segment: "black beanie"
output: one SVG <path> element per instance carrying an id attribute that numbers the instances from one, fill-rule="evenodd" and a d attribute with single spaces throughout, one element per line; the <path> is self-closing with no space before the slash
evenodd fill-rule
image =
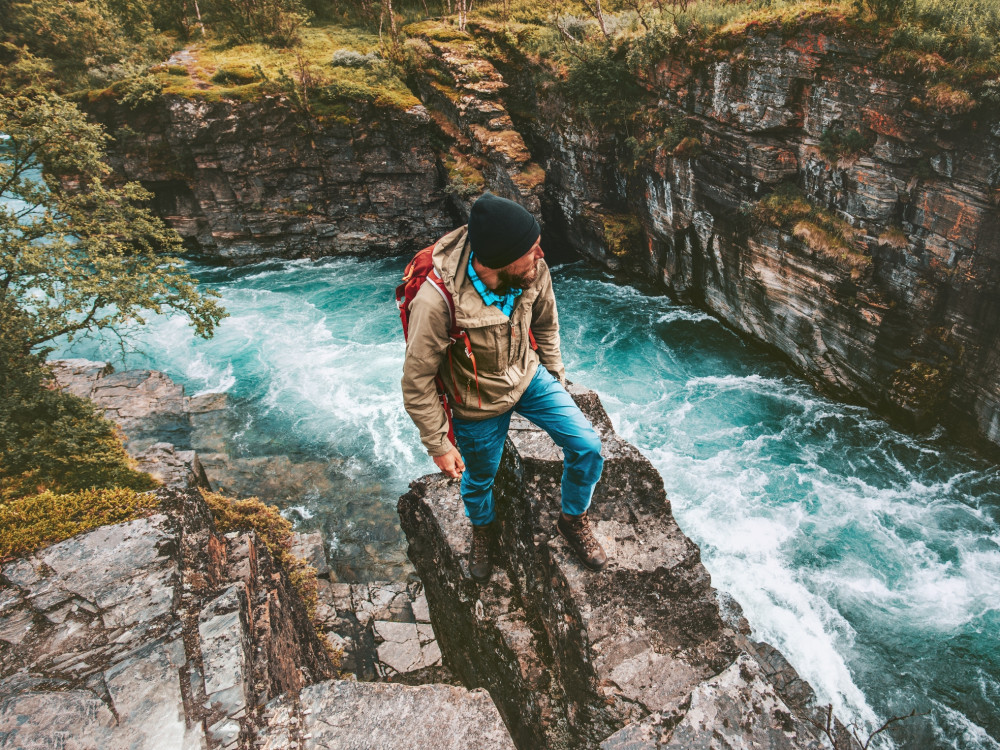
<path id="1" fill-rule="evenodd" d="M 540 235 L 540 226 L 531 213 L 515 202 L 486 192 L 472 205 L 468 226 L 468 235 L 474 256 L 484 266 L 491 269 L 499 269 L 517 260 L 529 252 Z"/>

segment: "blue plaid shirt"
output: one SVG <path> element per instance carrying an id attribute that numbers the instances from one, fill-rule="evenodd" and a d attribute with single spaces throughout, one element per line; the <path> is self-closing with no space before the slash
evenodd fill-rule
<path id="1" fill-rule="evenodd" d="M 512 289 L 505 295 L 501 296 L 486 287 L 475 271 L 472 262 L 472 255 L 470 254 L 468 269 L 468 277 L 486 305 L 492 305 L 498 307 L 505 315 L 509 317 L 516 300 L 518 296 L 522 293 L 523 289 Z"/>

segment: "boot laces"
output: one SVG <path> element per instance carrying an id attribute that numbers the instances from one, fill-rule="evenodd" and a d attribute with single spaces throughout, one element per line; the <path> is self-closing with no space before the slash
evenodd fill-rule
<path id="1" fill-rule="evenodd" d="M 573 529 L 576 533 L 581 543 L 588 552 L 594 549 L 597 544 L 597 541 L 589 524 L 588 517 L 584 514 L 578 519 L 571 522 Z"/>

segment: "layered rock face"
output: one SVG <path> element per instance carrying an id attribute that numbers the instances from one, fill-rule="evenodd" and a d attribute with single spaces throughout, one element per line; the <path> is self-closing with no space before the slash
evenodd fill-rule
<path id="1" fill-rule="evenodd" d="M 734 50 L 706 58 L 680 54 L 656 66 L 643 83 L 667 124 L 680 122 L 689 139 L 675 146 L 654 148 L 636 165 L 622 133 L 594 127 L 551 86 L 539 86 L 529 61 L 509 47 L 495 61 L 508 84 L 504 99 L 535 158 L 546 168 L 547 227 L 581 252 L 607 266 L 662 283 L 680 299 L 702 305 L 737 329 L 777 348 L 810 377 L 842 397 L 854 398 L 900 418 L 908 426 L 924 427 L 939 419 L 988 447 L 1000 445 L 1000 217 L 1000 119 L 938 112 L 925 102 L 929 85 L 887 74 L 879 62 L 882 49 L 819 20 L 787 39 L 779 30 L 749 30 Z M 781 184 L 794 185 L 845 242 L 816 229 L 815 219 L 779 215 L 763 222 L 754 207 Z M 856 149 L 836 148 L 854 130 Z M 663 131 L 642 134 L 654 146 Z"/>
<path id="2" fill-rule="evenodd" d="M 303 603 L 255 533 L 217 534 L 209 510 L 196 491 L 164 490 L 160 493 L 162 512 L 127 523 L 97 529 L 1 566 L 0 573 L 0 733 L 4 747 L 155 748 L 250 747 L 261 721 L 259 706 L 272 698 L 333 676 L 335 668 L 315 635 Z"/>
<path id="3" fill-rule="evenodd" d="M 635 448 L 617 437 L 595 394 L 573 386 L 570 392 L 601 434 L 606 464 L 589 515 L 611 561 L 601 574 L 584 569 L 554 530 L 559 504 L 562 453 L 543 432 L 516 417 L 494 489 L 502 531 L 495 555 L 500 566 L 488 584 L 478 585 L 469 577 L 466 560 L 470 534 L 456 482 L 435 474 L 417 481 L 399 503 L 401 521 L 410 543 L 409 553 L 421 576 L 445 661 L 468 685 L 488 688 L 519 748 L 577 748 L 738 747 L 821 748 L 813 725 L 812 691 L 774 649 L 747 639 L 748 627 L 732 602 L 728 625 L 721 616 L 718 601 L 696 547 L 675 525 L 659 474 Z"/>
<path id="4" fill-rule="evenodd" d="M 419 105 L 405 111 L 359 105 L 351 122 L 337 121 L 320 124 L 295 112 L 283 98 L 266 96 L 250 103 L 233 100 L 209 101 L 168 97 L 137 111 L 105 100 L 87 107 L 117 138 L 109 157 L 118 176 L 140 182 L 155 195 L 154 207 L 195 249 L 209 258 L 234 265 L 275 257 L 316 257 L 348 253 L 395 253 L 419 249 L 454 227 L 436 167 L 436 154 L 431 144 L 434 128 L 427 111 Z"/>

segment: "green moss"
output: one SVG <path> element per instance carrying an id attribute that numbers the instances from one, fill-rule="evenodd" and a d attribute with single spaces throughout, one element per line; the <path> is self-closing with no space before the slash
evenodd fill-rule
<path id="1" fill-rule="evenodd" d="M 799 189 L 791 185 L 782 185 L 769 195 L 759 201 L 752 208 L 751 215 L 757 222 L 789 232 L 813 252 L 849 272 L 852 278 L 857 279 L 870 267 L 872 257 L 860 249 L 857 242 L 860 232 L 830 212 L 811 203 Z"/>
<path id="2" fill-rule="evenodd" d="M 687 136 L 682 139 L 673 150 L 673 156 L 682 159 L 692 159 L 699 155 L 703 149 L 703 144 L 699 138 L 691 136 Z"/>
<path id="3" fill-rule="evenodd" d="M 153 493 L 144 493 L 131 489 L 113 488 L 84 490 L 59 494 L 47 491 L 0 504 L 0 560 L 24 556 L 39 549 L 101 526 L 133 520 L 156 511 L 158 500 Z"/>
<path id="4" fill-rule="evenodd" d="M 210 82 L 224 86 L 241 86 L 260 81 L 261 79 L 259 72 L 252 67 L 240 64 L 235 64 L 228 67 L 221 67 L 210 78 Z"/>
<path id="5" fill-rule="evenodd" d="M 473 38 L 468 32 L 459 31 L 455 26 L 444 22 L 429 20 L 406 26 L 403 30 L 408 36 L 421 37 L 445 43 L 452 42 L 472 42 Z"/>
<path id="6" fill-rule="evenodd" d="M 295 590 L 305 603 L 308 615 L 313 620 L 317 635 L 320 641 L 335 660 L 340 656 L 334 652 L 316 618 L 318 606 L 318 584 L 316 569 L 291 552 L 293 537 L 291 523 L 281 515 L 277 507 L 263 503 L 256 497 L 238 499 L 203 489 L 199 490 L 211 511 L 218 531 L 223 534 L 233 531 L 254 531 L 264 544 L 277 564 L 285 569 Z"/>
<path id="7" fill-rule="evenodd" d="M 610 252 L 617 257 L 623 257 L 642 245 L 644 236 L 642 226 L 637 217 L 632 214 L 624 213 L 601 213 L 600 219 L 603 230 L 605 244 Z"/>
<path id="8" fill-rule="evenodd" d="M 534 162 L 529 162 L 513 179 L 516 185 L 524 192 L 530 192 L 534 190 L 545 181 L 546 175 L 545 170 L 538 164 Z"/>
<path id="9" fill-rule="evenodd" d="M 485 180 L 480 170 L 469 163 L 463 155 L 456 152 L 441 157 L 447 174 L 447 183 L 445 187 L 445 191 L 464 200 L 480 194 L 485 188 Z"/>

